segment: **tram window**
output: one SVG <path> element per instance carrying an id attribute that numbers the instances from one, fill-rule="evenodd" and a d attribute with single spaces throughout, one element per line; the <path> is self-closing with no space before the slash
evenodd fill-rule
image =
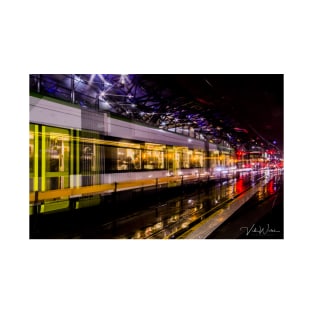
<path id="1" fill-rule="evenodd" d="M 81 144 L 80 159 L 80 168 L 83 174 L 84 173 L 91 173 L 94 169 L 93 163 L 94 157 L 94 152 L 93 145 L 90 143 L 83 143 Z"/>
<path id="2" fill-rule="evenodd" d="M 164 158 L 164 153 L 163 151 L 159 151 L 143 150 L 142 157 L 143 170 L 144 169 L 150 170 L 155 169 L 164 169 L 164 163 L 165 165 Z"/>
<path id="3" fill-rule="evenodd" d="M 217 167 L 219 164 L 219 152 L 216 150 L 212 151 L 210 151 L 210 167 L 213 168 Z"/>
<path id="4" fill-rule="evenodd" d="M 190 149 L 189 151 L 186 149 L 185 148 L 182 152 L 182 168 L 188 168 L 190 167 L 190 163 L 189 160 L 190 156 L 192 153 L 192 152 Z"/>
<path id="5" fill-rule="evenodd" d="M 105 170 L 108 174 L 109 172 L 122 171 L 129 171 L 146 170 L 165 169 L 165 155 L 164 151 L 158 150 L 153 150 L 122 147 L 113 147 L 105 146 Z"/>
<path id="6" fill-rule="evenodd" d="M 53 136 L 47 136 L 46 143 L 46 171 L 49 172 L 59 172 L 68 171 L 68 141 L 66 142 L 61 138 L 56 138 Z"/>
<path id="7" fill-rule="evenodd" d="M 105 172 L 126 171 L 132 171 L 141 169 L 141 151 L 138 149 L 128 148 L 110 147 L 106 146 L 105 149 Z"/>
<path id="8" fill-rule="evenodd" d="M 105 147 L 104 145 L 92 142 L 86 142 L 82 140 L 80 147 L 80 167 L 81 173 L 85 174 L 96 173 L 94 172 L 100 173 L 104 173 L 105 171 L 106 162 L 105 155 Z"/>
<path id="9" fill-rule="evenodd" d="M 59 172 L 60 164 L 61 153 L 56 141 L 55 143 L 51 145 L 47 151 L 47 161 L 46 170 L 49 172 Z"/>
<path id="10" fill-rule="evenodd" d="M 175 160 L 175 164 L 176 168 L 185 169 L 191 168 L 194 167 L 198 167 L 201 165 L 197 164 L 199 165 L 196 164 L 197 159 L 195 151 L 187 148 L 185 147 L 176 147 Z"/>
<path id="11" fill-rule="evenodd" d="M 117 148 L 117 169 L 120 170 L 124 170 L 131 171 L 137 169 L 141 169 L 141 164 L 140 160 L 141 160 L 140 150 L 128 148 Z"/>
<path id="12" fill-rule="evenodd" d="M 134 166 L 136 170 L 140 170 L 141 168 L 141 151 L 136 149 L 134 155 Z"/>
<path id="13" fill-rule="evenodd" d="M 203 167 L 203 152 L 198 151 L 194 151 L 190 158 L 190 167 L 194 168 Z"/>
<path id="14" fill-rule="evenodd" d="M 68 136 L 58 133 L 47 132 L 46 137 L 46 145 L 45 143 L 46 151 L 46 172 L 68 172 L 69 162 L 69 140 Z"/>
<path id="15" fill-rule="evenodd" d="M 180 152 L 176 152 L 175 156 L 176 168 L 182 168 L 183 163 L 182 162 L 182 153 Z"/>

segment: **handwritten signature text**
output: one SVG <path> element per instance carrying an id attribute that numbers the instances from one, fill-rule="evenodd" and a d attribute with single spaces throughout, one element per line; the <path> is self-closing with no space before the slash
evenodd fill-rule
<path id="1" fill-rule="evenodd" d="M 269 224 L 266 224 L 266 226 L 260 226 L 262 225 L 257 226 L 254 224 L 250 227 L 241 227 L 240 230 L 245 230 L 247 237 L 251 232 L 251 234 L 256 233 L 259 235 L 266 235 L 270 233 L 280 233 L 280 231 L 275 229 L 271 228 Z"/>

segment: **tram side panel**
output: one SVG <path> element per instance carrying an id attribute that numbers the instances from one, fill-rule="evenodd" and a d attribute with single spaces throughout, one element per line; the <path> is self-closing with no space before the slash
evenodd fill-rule
<path id="1" fill-rule="evenodd" d="M 189 148 L 198 149 L 205 149 L 204 140 L 193 138 L 167 131 L 157 128 L 150 127 L 127 121 L 125 121 L 108 116 L 107 118 L 108 128 L 108 135 L 120 138 L 142 141 L 145 142 L 160 143 L 172 146 L 174 145 L 181 146 L 185 146 Z"/>
<path id="2" fill-rule="evenodd" d="M 45 98 L 46 97 L 40 98 L 30 96 L 30 123 L 46 125 L 64 128 L 75 129 L 82 129 L 82 117 L 80 108 L 78 108 L 68 105 L 63 105 Z"/>
<path id="3" fill-rule="evenodd" d="M 175 144 L 180 145 L 184 145 L 189 148 L 196 148 L 200 151 L 203 150 L 203 141 L 189 138 L 184 136 L 149 127 L 112 118 L 107 113 L 90 112 L 86 112 L 77 107 L 63 105 L 46 99 L 38 99 L 34 97 L 30 97 L 30 121 L 45 125 L 54 126 L 60 126 L 64 129 L 69 127 L 71 131 L 84 131 L 87 137 L 89 133 L 84 129 L 90 128 L 101 131 L 99 133 L 110 135 L 118 138 L 125 139 L 138 140 L 150 142 L 158 142 L 171 145 Z M 155 172 L 145 175 L 143 174 L 121 175 L 121 168 L 115 171 L 120 174 L 104 175 L 103 169 L 99 171 L 95 170 L 98 154 L 93 146 L 87 143 L 77 141 L 73 144 L 70 144 L 72 148 L 77 148 L 73 154 L 71 151 L 71 162 L 70 185 L 66 182 L 61 183 L 52 177 L 49 182 L 52 186 L 75 187 L 99 183 L 104 183 L 132 179 L 138 179 L 156 176 Z M 174 169 L 174 175 L 179 171 L 184 174 L 191 173 L 190 166 L 183 167 L 176 163 L 180 163 L 178 153 L 173 153 L 173 159 L 166 158 L 172 154 L 165 149 L 160 159 L 165 161 L 165 166 L 157 169 L 167 171 L 170 165 L 170 170 Z M 156 170 L 155 166 L 152 166 L 152 161 L 148 164 L 142 164 L 148 161 L 141 158 L 142 165 L 141 170 Z M 107 173 L 112 172 L 112 162 L 108 160 L 103 163 L 110 163 L 106 165 Z M 145 147 L 143 147 L 140 152 L 143 156 L 147 155 L 151 160 L 151 152 L 144 153 Z M 60 156 L 54 155 L 55 163 Z M 94 132 L 91 136 L 95 137 L 97 132 Z M 154 159 L 158 153 L 154 151 Z M 162 172 L 161 175 L 166 175 L 166 172 Z M 102 167 L 103 161 L 98 166 Z M 44 172 L 45 168 L 39 168 Z M 100 158 L 103 159 L 103 152 Z M 82 126 L 86 128 L 81 130 Z M 71 135 L 72 140 L 75 138 Z M 53 175 L 50 172 L 49 176 Z"/>

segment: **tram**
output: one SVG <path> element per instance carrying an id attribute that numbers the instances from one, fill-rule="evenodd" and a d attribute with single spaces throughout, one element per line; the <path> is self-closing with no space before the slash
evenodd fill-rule
<path id="1" fill-rule="evenodd" d="M 29 179 L 30 193 L 59 190 L 124 182 L 135 182 L 140 180 L 170 176 L 199 174 L 209 172 L 223 160 L 226 168 L 230 164 L 231 152 L 223 153 L 228 149 L 220 149 L 219 153 L 216 144 L 208 143 L 203 137 L 194 138 L 152 127 L 114 115 L 109 112 L 97 112 L 79 107 L 48 97 L 30 95 L 29 157 Z M 53 211 L 68 208 L 70 197 L 64 197 L 55 201 L 45 201 L 41 206 L 41 212 Z M 33 211 L 34 203 L 30 203 L 31 215 Z"/>

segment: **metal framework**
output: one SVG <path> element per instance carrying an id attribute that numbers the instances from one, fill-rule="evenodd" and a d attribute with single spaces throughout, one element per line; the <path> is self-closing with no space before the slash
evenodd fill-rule
<path id="1" fill-rule="evenodd" d="M 108 111 L 122 116 L 129 119 L 149 124 L 167 130 L 181 133 L 198 138 L 203 138 L 215 143 L 227 142 L 236 149 L 263 149 L 271 145 L 266 139 L 262 138 L 255 133 L 242 128 L 227 112 L 229 99 L 220 92 L 215 90 L 205 75 L 144 75 L 72 74 L 31 74 L 30 79 L 30 91 L 61 99 L 83 108 L 101 111 Z M 204 84 L 206 88 L 205 94 L 203 90 Z M 202 84 L 201 88 L 197 87 Z"/>

